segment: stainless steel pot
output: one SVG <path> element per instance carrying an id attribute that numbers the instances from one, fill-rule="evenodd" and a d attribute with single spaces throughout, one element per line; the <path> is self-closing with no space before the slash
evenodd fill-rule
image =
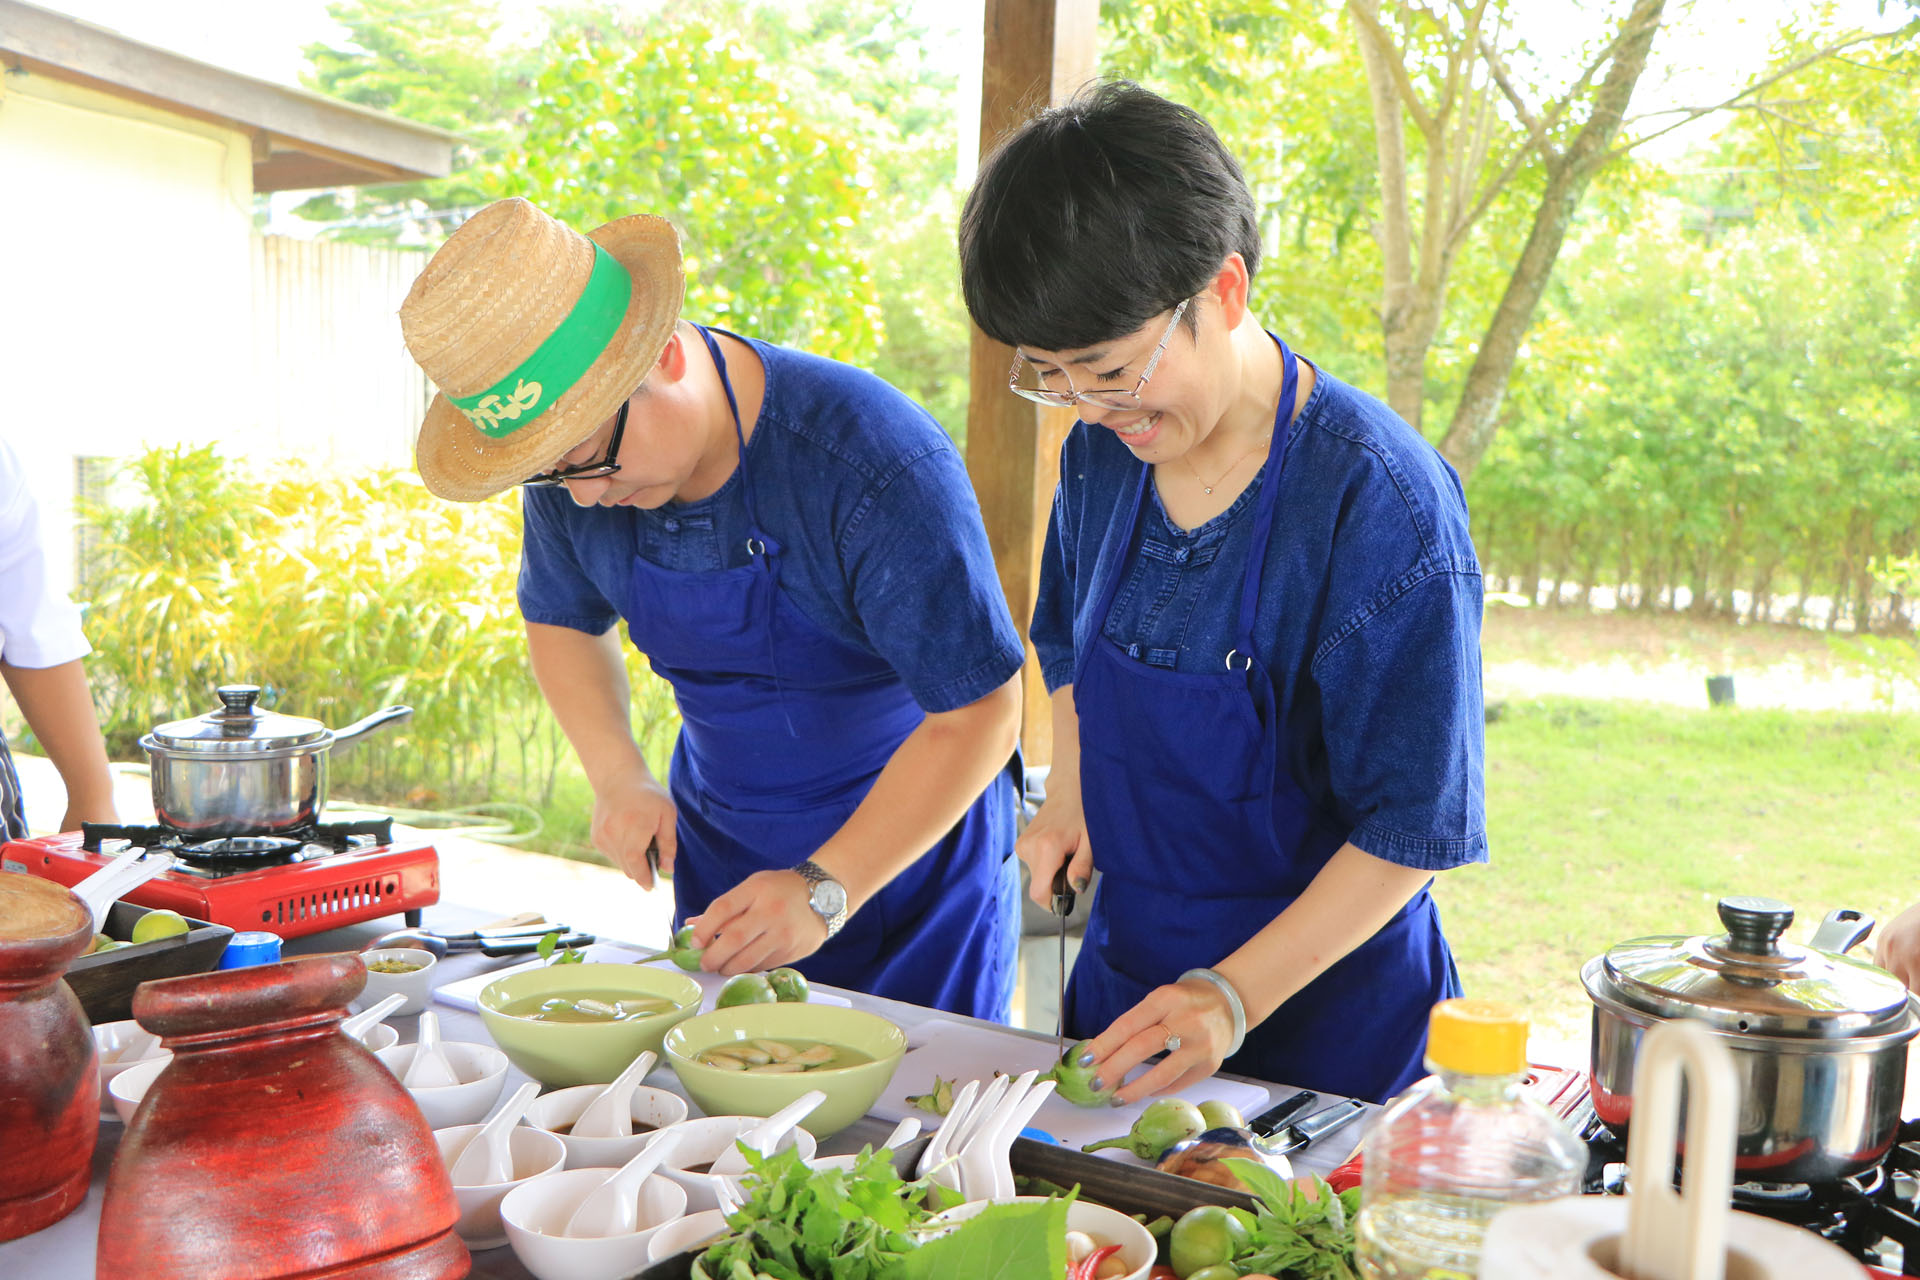
<path id="1" fill-rule="evenodd" d="M 1795 915 L 1787 905 L 1761 897 L 1722 898 L 1717 909 L 1727 933 L 1705 937 L 1647 937 L 1624 942 L 1584 965 L 1580 976 L 1593 1002 L 1592 1093 L 1595 1112 L 1607 1126 L 1623 1136 L 1631 1114 L 1633 1070 L 1641 1036 L 1655 1022 L 1683 1016 L 1703 1021 L 1729 1044 L 1740 1080 L 1741 1098 L 1735 1168 L 1740 1180 L 1776 1183 L 1827 1183 L 1872 1167 L 1885 1155 L 1898 1131 L 1909 1043 L 1920 1031 L 1920 1006 L 1897 979 L 1870 964 L 1839 954 L 1865 937 L 1874 922 L 1856 912 L 1834 912 L 1805 948 L 1779 941 Z"/>
<path id="2" fill-rule="evenodd" d="M 160 824 L 187 835 L 209 839 L 229 836 L 283 834 L 316 822 L 326 799 L 329 751 L 351 744 L 369 732 L 413 715 L 408 705 L 389 706 L 336 732 L 314 720 L 260 711 L 255 705 L 261 691 L 256 685 L 230 685 L 217 689 L 223 707 L 197 718 L 160 725 L 139 741 L 149 759 L 154 810 Z"/>

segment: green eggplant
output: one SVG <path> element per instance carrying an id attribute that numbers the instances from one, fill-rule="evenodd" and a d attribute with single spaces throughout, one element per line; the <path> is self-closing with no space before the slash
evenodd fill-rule
<path id="1" fill-rule="evenodd" d="M 1116 1082 L 1100 1082 L 1100 1087 L 1096 1088 L 1096 1069 L 1077 1065 L 1077 1060 L 1087 1048 L 1089 1041 L 1079 1041 L 1068 1048 L 1055 1065 L 1043 1078 L 1052 1078 L 1056 1083 L 1056 1094 L 1069 1102 L 1085 1107 L 1103 1106 L 1110 1102 Z"/>
<path id="2" fill-rule="evenodd" d="M 1082 1146 L 1082 1152 L 1090 1152 L 1111 1147 L 1123 1147 L 1141 1159 L 1151 1161 L 1170 1146 L 1197 1135 L 1207 1128 L 1200 1109 L 1191 1103 L 1179 1098 L 1160 1098 L 1151 1103 L 1134 1123 L 1128 1134 Z"/>
<path id="3" fill-rule="evenodd" d="M 642 957 L 635 963 L 645 963 L 666 957 L 683 970 L 694 972 L 700 969 L 704 949 L 692 947 L 693 925 L 683 925 L 673 936 L 672 945 L 666 950 Z"/>
<path id="4" fill-rule="evenodd" d="M 797 970 L 786 966 L 769 970 L 766 976 L 780 1002 L 808 1003 L 810 996 L 810 988 L 807 978 Z"/>
<path id="5" fill-rule="evenodd" d="M 1245 1120 L 1241 1112 L 1231 1104 L 1217 1099 L 1212 1099 L 1199 1104 L 1199 1110 L 1206 1123 L 1204 1127 L 1208 1129 L 1225 1128 L 1245 1128 Z"/>

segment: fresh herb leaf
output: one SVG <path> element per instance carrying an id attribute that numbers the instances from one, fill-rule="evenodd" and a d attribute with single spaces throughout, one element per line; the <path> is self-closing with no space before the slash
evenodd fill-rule
<path id="1" fill-rule="evenodd" d="M 1316 1195 L 1310 1198 L 1300 1182 L 1283 1179 L 1259 1161 L 1231 1158 L 1234 1174 L 1255 1194 L 1258 1210 L 1246 1244 L 1234 1255 L 1233 1264 L 1243 1274 L 1251 1272 L 1287 1273 L 1301 1280 L 1353 1280 L 1357 1277 L 1352 1222 L 1359 1198 L 1358 1189 L 1338 1194 L 1320 1177 L 1312 1179 Z"/>
<path id="2" fill-rule="evenodd" d="M 952 1277 L 966 1277 L 970 1280 L 1026 1280 L 1064 1275 L 1067 1259 L 1065 1243 L 1067 1200 L 992 1203 L 949 1234 L 928 1241 L 905 1258 L 899 1273 L 900 1280 L 945 1280 Z"/>

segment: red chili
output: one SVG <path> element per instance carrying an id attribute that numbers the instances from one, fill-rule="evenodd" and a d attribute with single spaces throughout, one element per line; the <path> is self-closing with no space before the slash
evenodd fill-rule
<path id="1" fill-rule="evenodd" d="M 1067 1280 L 1094 1280 L 1100 1264 L 1112 1255 L 1121 1251 L 1122 1245 L 1108 1245 L 1096 1249 L 1084 1257 L 1080 1261 L 1069 1266 L 1067 1272 Z"/>

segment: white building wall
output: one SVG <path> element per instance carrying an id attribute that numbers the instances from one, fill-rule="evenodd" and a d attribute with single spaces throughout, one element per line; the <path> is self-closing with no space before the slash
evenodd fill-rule
<path id="1" fill-rule="evenodd" d="M 71 504 L 76 456 L 127 456 L 158 444 L 243 441 L 257 420 L 250 331 L 251 145 L 244 133 L 178 117 L 44 77 L 10 71 L 0 77 L 0 388 L 0 427 L 33 474 L 56 574 L 71 582 L 73 542 Z"/>

